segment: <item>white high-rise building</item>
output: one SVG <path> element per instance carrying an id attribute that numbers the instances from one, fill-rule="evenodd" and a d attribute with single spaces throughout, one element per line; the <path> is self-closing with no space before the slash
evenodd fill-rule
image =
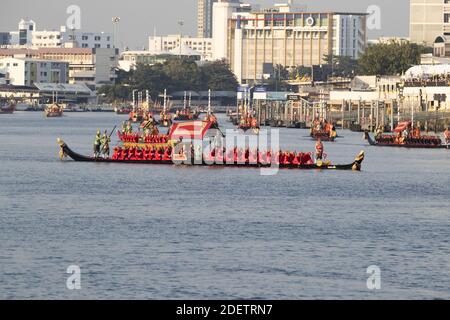
<path id="1" fill-rule="evenodd" d="M 149 52 L 158 54 L 163 53 L 169 53 L 176 50 L 177 48 L 180 49 L 180 35 L 170 35 L 166 36 L 149 36 Z M 204 38 L 182 37 L 181 40 L 181 48 L 186 47 L 196 52 L 201 56 L 202 60 L 212 60 L 213 56 L 213 44 L 211 38 Z"/>
<path id="2" fill-rule="evenodd" d="M 2 47 L 17 48 L 35 48 L 68 47 L 91 48 L 114 48 L 114 40 L 112 34 L 103 32 L 84 32 L 80 30 L 68 30 L 65 26 L 61 26 L 59 31 L 36 30 L 36 23 L 32 20 L 26 20 L 22 19 L 19 23 L 18 27 L 18 31 L 13 31 L 9 33 L 9 43 Z"/>
<path id="3" fill-rule="evenodd" d="M 214 53 L 213 54 L 213 58 L 217 60 L 222 59 L 226 59 L 228 55 L 228 45 L 229 25 L 229 21 L 231 18 L 233 13 L 239 11 L 244 8 L 250 9 L 251 7 L 248 5 L 242 5 L 240 0 L 234 0 L 226 1 L 228 0 L 219 0 L 213 4 L 213 12 L 212 33 Z"/>
<path id="4" fill-rule="evenodd" d="M 213 22 L 213 9 L 214 3 L 220 2 L 225 3 L 241 3 L 241 0 L 198 0 L 198 31 L 197 33 L 199 38 L 212 38 Z"/>

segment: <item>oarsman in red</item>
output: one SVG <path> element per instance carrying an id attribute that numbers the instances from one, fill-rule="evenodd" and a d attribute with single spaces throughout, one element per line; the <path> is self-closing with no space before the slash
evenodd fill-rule
<path id="1" fill-rule="evenodd" d="M 320 138 L 317 141 L 315 148 L 316 150 L 316 160 L 322 160 L 323 158 L 324 147 L 322 142 Z"/>
<path id="2" fill-rule="evenodd" d="M 450 144 L 450 131 L 448 127 L 447 127 L 444 133 L 445 140 L 447 145 Z"/>

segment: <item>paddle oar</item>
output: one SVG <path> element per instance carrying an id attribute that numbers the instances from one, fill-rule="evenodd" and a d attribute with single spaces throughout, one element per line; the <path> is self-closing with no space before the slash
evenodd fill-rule
<path id="1" fill-rule="evenodd" d="M 217 129 L 222 135 L 222 137 L 226 137 L 226 136 L 220 129 L 218 125 Z"/>
<path id="2" fill-rule="evenodd" d="M 110 139 L 116 129 L 117 127 L 117 126 L 116 124 L 111 132 L 111 135 L 110 133 L 109 137 Z"/>

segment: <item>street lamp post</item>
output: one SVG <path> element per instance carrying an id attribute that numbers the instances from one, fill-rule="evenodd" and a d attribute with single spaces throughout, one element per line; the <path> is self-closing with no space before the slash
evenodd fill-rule
<path id="1" fill-rule="evenodd" d="M 117 17 L 113 17 L 112 20 L 114 29 L 113 31 L 114 43 L 113 45 L 115 49 L 117 46 L 116 40 L 117 34 L 117 26 L 121 19 L 120 18 L 120 17 L 115 16 Z"/>
<path id="2" fill-rule="evenodd" d="M 178 23 L 178 24 L 180 31 L 180 38 L 179 42 L 180 50 L 180 60 L 182 56 L 182 40 L 183 32 L 182 30 L 184 25 L 184 21 L 182 20 L 181 19 Z"/>

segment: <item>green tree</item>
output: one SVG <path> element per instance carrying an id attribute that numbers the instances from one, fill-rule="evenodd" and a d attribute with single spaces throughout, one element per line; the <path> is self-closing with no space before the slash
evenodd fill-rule
<path id="1" fill-rule="evenodd" d="M 325 54 L 324 59 L 327 64 L 331 66 L 331 76 L 348 77 L 352 77 L 356 74 L 358 67 L 358 61 L 348 56 L 326 55 Z"/>
<path id="2" fill-rule="evenodd" d="M 200 67 L 194 59 L 184 58 L 175 58 L 167 60 L 164 64 L 146 65 L 148 64 L 138 64 L 135 69 L 129 72 L 119 71 L 116 85 L 105 86 L 99 89 L 98 93 L 110 101 L 129 99 L 133 90 L 149 90 L 152 97 L 156 97 L 166 89 L 170 92 L 189 90 L 197 91 L 210 89 L 216 91 L 235 91 L 238 85 L 238 81 L 228 65 L 225 61 L 218 61 L 207 63 Z"/>
<path id="3" fill-rule="evenodd" d="M 115 84 L 117 85 L 106 85 L 99 88 L 98 93 L 99 95 L 104 97 L 107 101 L 111 102 L 118 101 L 125 101 L 131 98 L 131 89 L 129 86 L 120 84 Z"/>
<path id="4" fill-rule="evenodd" d="M 170 91 L 195 90 L 199 90 L 201 87 L 201 73 L 195 61 L 186 57 L 181 59 L 176 59 L 168 60 L 163 66 L 162 70 L 166 77 L 171 80 L 167 84 L 167 89 Z"/>
<path id="5" fill-rule="evenodd" d="M 116 72 L 116 84 L 125 84 L 129 83 L 131 78 L 133 74 L 133 69 L 129 70 L 131 71 L 127 71 L 120 69 L 119 68 Z"/>
<path id="6" fill-rule="evenodd" d="M 235 91 L 239 85 L 235 75 L 231 70 L 228 64 L 223 60 L 219 61 L 208 63 L 201 67 L 201 75 L 202 81 L 201 86 L 202 90 L 206 90 L 210 89 L 214 91 Z"/>
<path id="7" fill-rule="evenodd" d="M 404 41 L 392 41 L 369 46 L 359 60 L 358 65 L 358 73 L 366 75 L 400 75 L 414 65 L 420 64 L 420 56 L 424 53 L 428 53 L 430 49 L 426 47 Z"/>

